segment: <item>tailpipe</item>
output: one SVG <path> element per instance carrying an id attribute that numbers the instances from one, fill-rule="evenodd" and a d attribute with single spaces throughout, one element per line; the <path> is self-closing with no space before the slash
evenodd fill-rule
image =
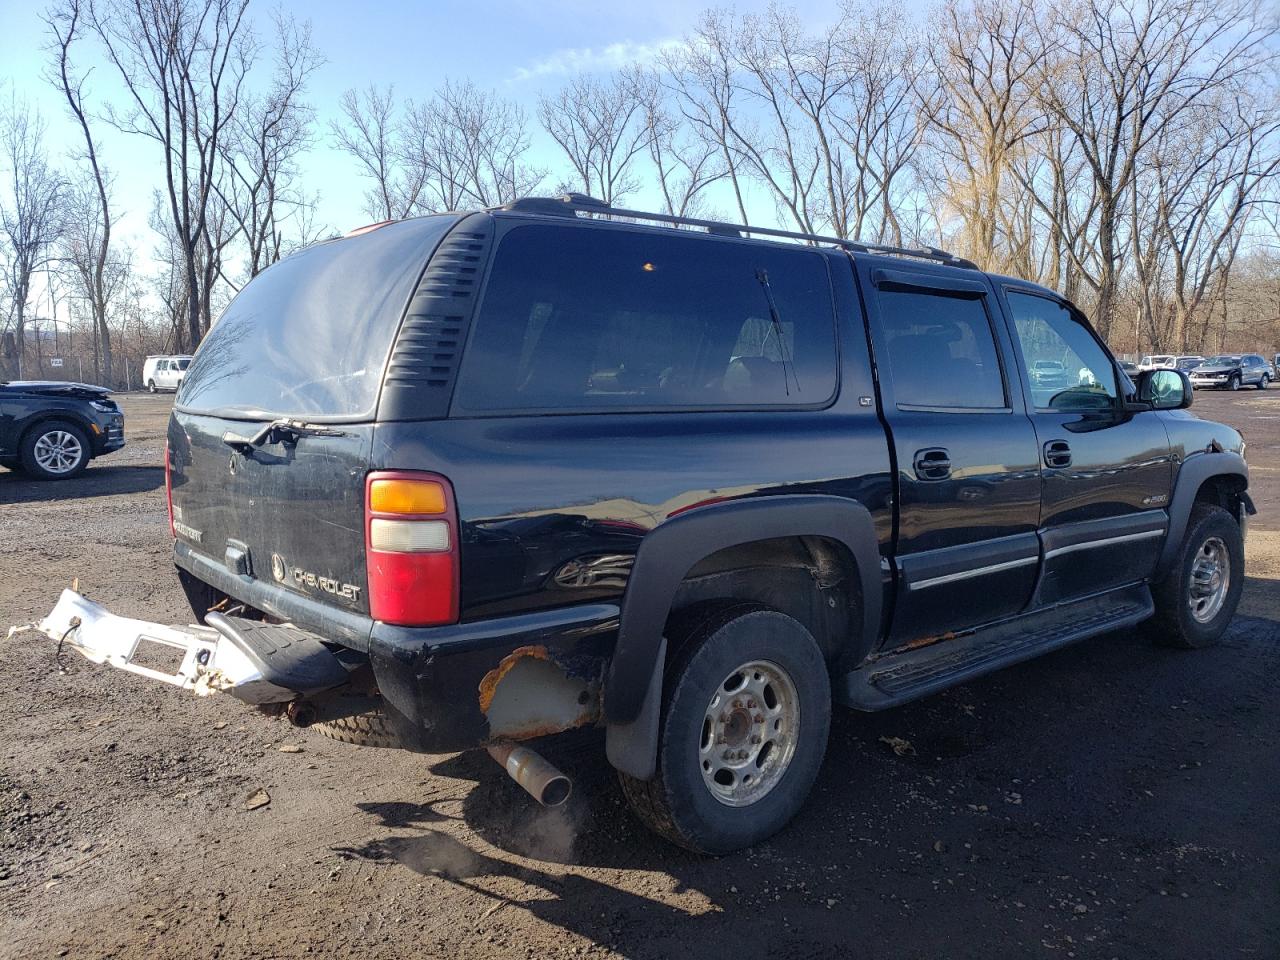
<path id="1" fill-rule="evenodd" d="M 488 745 L 487 749 L 491 757 L 503 767 L 507 774 L 541 804 L 548 807 L 560 806 L 569 798 L 572 788 L 572 781 L 543 757 L 531 749 L 508 742 L 499 742 Z"/>

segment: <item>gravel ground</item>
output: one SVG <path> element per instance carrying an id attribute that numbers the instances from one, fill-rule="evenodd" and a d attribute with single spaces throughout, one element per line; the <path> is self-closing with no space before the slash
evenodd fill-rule
<path id="1" fill-rule="evenodd" d="M 1280 524 L 1280 392 L 1198 396 L 1196 411 L 1246 430 L 1259 512 L 1249 541 L 1250 576 L 1241 613 L 1218 648 L 1187 654 L 1154 649 L 1133 632 L 1102 637 L 907 707 L 872 716 L 837 711 L 824 771 L 802 816 L 777 838 L 739 856 L 702 860 L 656 841 L 629 817 L 593 736 L 558 743 L 547 753 L 576 779 L 575 795 L 565 812 L 541 811 L 483 755 L 429 757 L 336 744 L 218 697 L 202 700 L 66 655 L 60 669 L 50 644 L 20 637 L 0 645 L 0 958 L 579 957 L 734 957 L 929 957 L 1271 958 L 1280 956 L 1280 750 Z M 129 444 L 71 483 L 37 485 L 0 469 L 0 625 L 38 619 L 72 580 L 120 613 L 180 623 L 188 614 L 169 561 L 162 470 L 163 430 L 170 397 L 125 396 Z M 261 790 L 270 803 L 246 809 Z"/>

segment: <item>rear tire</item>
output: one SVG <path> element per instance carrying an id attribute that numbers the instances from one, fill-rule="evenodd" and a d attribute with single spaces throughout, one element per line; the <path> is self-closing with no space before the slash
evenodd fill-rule
<path id="1" fill-rule="evenodd" d="M 393 730 L 385 713 L 380 708 L 364 713 L 329 721 L 319 721 L 311 725 L 311 729 L 330 739 L 361 746 L 392 748 L 402 746 L 402 742 Z"/>
<path id="2" fill-rule="evenodd" d="M 736 604 L 713 611 L 681 636 L 672 637 L 676 651 L 665 669 L 656 775 L 648 782 L 619 773 L 623 793 L 638 818 L 650 829 L 674 843 L 701 854 L 721 855 L 756 844 L 782 829 L 802 807 L 822 764 L 830 725 L 830 680 L 821 649 L 807 629 L 791 617 L 758 604 Z"/>
<path id="3" fill-rule="evenodd" d="M 1183 649 L 1205 648 L 1216 643 L 1229 624 L 1238 604 L 1244 581 L 1244 549 L 1240 526 L 1228 511 L 1217 505 L 1198 503 L 1193 508 L 1184 537 L 1168 576 L 1152 588 L 1156 613 L 1145 625 L 1146 632 L 1157 645 Z"/>
<path id="4" fill-rule="evenodd" d="M 23 468 L 32 477 L 43 480 L 63 480 L 77 476 L 85 470 L 90 459 L 90 446 L 86 435 L 81 428 L 67 421 L 51 420 L 42 422 L 28 430 L 20 443 L 20 457 Z"/>

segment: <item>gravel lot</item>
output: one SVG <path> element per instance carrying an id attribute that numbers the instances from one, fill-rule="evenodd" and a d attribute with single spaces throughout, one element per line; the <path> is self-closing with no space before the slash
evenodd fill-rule
<path id="1" fill-rule="evenodd" d="M 1280 697 L 1280 390 L 1197 396 L 1196 412 L 1245 429 L 1259 511 L 1249 541 L 1250 574 L 1242 611 L 1220 647 L 1190 654 L 1154 649 L 1134 633 L 1112 634 L 900 709 L 872 716 L 837 711 L 825 769 L 805 811 L 788 830 L 749 853 L 717 860 L 695 858 L 655 840 L 629 817 L 595 740 L 586 736 L 547 751 L 577 782 L 567 813 L 541 811 L 483 755 L 427 757 L 333 743 L 219 697 L 200 700 L 66 655 L 61 674 L 51 645 L 22 637 L 0 645 L 0 958 L 516 957 L 828 957 L 1280 957 Z M 71 483 L 40 484 L 0 471 L 0 625 L 36 620 L 72 580 L 120 613 L 184 623 L 188 611 L 172 572 L 163 492 L 163 433 L 170 397 L 124 396 L 129 444 Z M 269 804 L 246 810 L 246 799 L 262 789 Z M 886 739 L 910 741 L 900 756 Z"/>

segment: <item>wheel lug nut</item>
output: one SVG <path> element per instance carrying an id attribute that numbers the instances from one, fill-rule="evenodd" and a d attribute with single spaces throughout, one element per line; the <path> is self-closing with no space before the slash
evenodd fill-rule
<path id="1" fill-rule="evenodd" d="M 758 714 L 753 717 L 753 723 L 757 724 L 761 724 L 764 722 L 764 718 L 762 714 Z"/>
<path id="2" fill-rule="evenodd" d="M 743 705 L 741 699 L 735 699 L 732 703 L 733 707 L 741 709 Z"/>
<path id="3" fill-rule="evenodd" d="M 749 699 L 746 703 L 746 709 L 756 709 L 756 703 L 753 699 Z"/>
<path id="4" fill-rule="evenodd" d="M 762 739 L 760 736 L 756 735 L 751 738 L 751 742 L 757 745 L 761 743 Z"/>

